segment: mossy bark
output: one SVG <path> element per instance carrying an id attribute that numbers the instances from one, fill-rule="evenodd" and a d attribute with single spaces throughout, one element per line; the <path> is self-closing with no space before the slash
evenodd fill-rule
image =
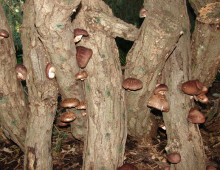
<path id="1" fill-rule="evenodd" d="M 4 39 L 0 40 L 0 97 L 0 121 L 1 127 L 4 133 L 7 137 L 13 141 L 24 151 L 24 144 L 26 132 L 27 117 L 29 110 L 25 96 L 24 90 L 22 86 L 21 81 L 17 80 L 16 76 L 15 67 L 17 63 L 16 60 L 14 45 L 12 37 L 12 33 L 6 19 L 3 9 L 0 4 L 0 29 L 6 29 L 9 33 L 9 38 Z"/>

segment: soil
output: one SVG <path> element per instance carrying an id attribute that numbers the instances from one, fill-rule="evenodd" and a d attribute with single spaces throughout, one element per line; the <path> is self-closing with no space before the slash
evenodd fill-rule
<path id="1" fill-rule="evenodd" d="M 164 149 L 167 143 L 166 132 L 163 128 L 158 127 L 158 132 L 156 137 L 150 143 L 146 144 L 142 141 L 133 137 L 129 136 L 127 137 L 125 158 L 124 163 L 129 163 L 135 165 L 140 170 L 159 170 L 165 168 L 169 164 L 166 159 L 166 153 Z M 211 165 L 215 167 L 220 168 L 220 123 L 220 95 L 220 82 L 214 82 L 212 87 L 207 95 L 210 101 L 207 105 L 199 104 L 201 103 L 196 102 L 197 106 L 206 116 L 206 122 L 200 125 L 201 134 L 203 138 L 204 146 L 207 157 L 207 165 Z M 83 149 L 83 142 L 78 140 L 74 138 L 70 132 L 70 127 L 58 127 L 55 122 L 53 131 L 52 142 L 53 168 L 55 170 L 80 170 L 82 166 L 83 161 L 82 157 Z M 5 170 L 22 170 L 24 161 L 24 155 L 17 145 L 5 138 L 3 133 L 0 130 L 0 169 Z M 156 116 L 158 123 L 161 122 L 162 118 L 161 116 Z"/>

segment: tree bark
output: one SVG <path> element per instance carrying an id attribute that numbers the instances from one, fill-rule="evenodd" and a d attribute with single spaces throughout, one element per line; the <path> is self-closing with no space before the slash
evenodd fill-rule
<path id="1" fill-rule="evenodd" d="M 27 131 L 25 145 L 25 156 L 24 169 L 40 169 L 38 170 L 47 169 L 47 170 L 52 169 L 51 144 L 51 139 L 53 123 L 56 112 L 57 105 L 58 89 L 57 84 L 55 80 L 49 80 L 46 76 L 45 69 L 48 62 L 49 58 L 42 43 L 39 38 L 40 37 L 39 33 L 36 28 L 36 20 L 37 19 L 35 9 L 33 8 L 34 4 L 34 0 L 27 0 L 24 5 L 23 18 L 23 23 L 21 31 L 21 38 L 23 46 L 23 58 L 24 64 L 28 71 L 27 81 L 28 93 L 28 99 L 30 103 L 30 114 L 28 118 Z"/>
<path id="2" fill-rule="evenodd" d="M 91 17 L 89 13 L 97 12 L 104 13 L 110 17 L 113 16 L 112 12 L 108 6 L 103 1 L 95 0 L 83 0 L 81 9 L 80 10 L 74 21 L 74 25 L 80 28 L 87 30 L 89 34 L 89 37 L 82 40 L 78 45 L 93 49 L 93 54 L 88 64 L 85 69 L 89 74 L 88 78 L 84 81 L 87 106 L 88 107 L 87 114 L 87 133 L 84 144 L 83 165 L 83 169 L 99 169 L 112 170 L 123 164 L 126 136 L 126 113 L 124 99 L 124 91 L 121 86 L 122 80 L 122 76 L 118 51 L 114 38 L 107 36 L 105 32 L 97 29 L 97 25 L 102 22 L 102 18 Z"/>
<path id="3" fill-rule="evenodd" d="M 142 24 L 140 29 L 140 33 L 138 38 L 129 52 L 127 56 L 127 63 L 125 71 L 125 78 L 131 77 L 139 79 L 143 82 L 143 89 L 136 91 L 132 91 L 126 92 L 126 96 L 128 117 L 128 134 L 138 137 L 144 137 L 148 140 L 150 137 L 155 135 L 156 124 L 151 113 L 149 108 L 147 108 L 147 102 L 153 91 L 155 87 L 158 82 L 158 75 L 161 74 L 164 64 L 170 53 L 174 50 L 176 42 L 178 41 L 181 32 L 178 21 L 176 20 L 174 15 L 167 11 L 158 9 L 150 11 Z"/>
<path id="4" fill-rule="evenodd" d="M 163 75 L 164 83 L 169 87 L 169 91 L 167 95 L 170 105 L 170 111 L 167 113 L 163 113 L 164 120 L 167 131 L 168 145 L 167 143 L 166 149 L 167 153 L 178 152 L 181 156 L 181 162 L 177 164 L 171 164 L 171 169 L 175 168 L 179 170 L 206 170 L 205 160 L 205 156 L 202 139 L 200 133 L 198 125 L 190 123 L 186 120 L 191 106 L 190 101 L 190 96 L 183 93 L 181 89 L 182 83 L 189 80 L 191 76 L 190 73 L 190 32 L 189 23 L 186 5 L 186 2 L 183 0 L 181 1 L 172 1 L 170 5 L 170 12 L 177 15 L 182 28 L 184 31 L 184 33 L 177 44 L 177 47 L 167 60 L 163 71 Z"/>
<path id="5" fill-rule="evenodd" d="M 26 132 L 27 117 L 29 110 L 25 96 L 24 90 L 20 81 L 16 77 L 15 67 L 17 63 L 16 60 L 15 51 L 11 31 L 6 19 L 2 6 L 0 4 L 0 28 L 9 31 L 9 38 L 0 40 L 0 66 L 1 64 L 0 71 L 0 111 L 1 109 L 0 117 L 0 121 L 1 127 L 4 133 L 8 138 L 12 140 L 24 151 L 24 144 Z"/>
<path id="6" fill-rule="evenodd" d="M 220 17 L 218 16 L 218 12 L 220 9 L 220 2 L 209 3 L 205 1 L 192 0 L 190 1 L 192 5 L 197 4 L 194 8 L 197 14 L 197 18 L 192 38 L 192 79 L 199 79 L 204 85 L 208 87 L 212 86 L 213 81 L 214 81 L 219 68 L 220 68 L 220 50 L 219 46 L 220 42 L 219 36 L 220 38 Z M 199 5 L 200 9 L 197 9 Z M 203 6 L 203 10 L 201 9 Z M 200 10 L 200 14 L 198 14 L 199 12 Z"/>

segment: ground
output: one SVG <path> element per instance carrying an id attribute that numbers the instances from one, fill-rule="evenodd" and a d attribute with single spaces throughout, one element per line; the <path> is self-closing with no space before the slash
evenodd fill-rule
<path id="1" fill-rule="evenodd" d="M 197 103 L 197 107 L 206 115 L 206 122 L 200 126 L 201 134 L 203 139 L 205 150 L 207 157 L 207 164 L 220 168 L 220 124 L 220 82 L 214 82 L 212 88 L 210 88 L 208 95 L 210 102 L 206 105 L 202 105 Z M 164 168 L 168 164 L 166 160 L 166 153 L 164 149 L 167 143 L 166 135 L 166 131 L 158 127 L 158 132 L 157 137 L 152 140 L 152 144 L 147 145 L 134 138 L 135 137 L 128 136 L 126 144 L 125 163 L 129 163 L 137 166 L 139 170 L 159 170 Z M 53 169 L 56 170 L 80 170 L 82 166 L 82 162 L 83 142 L 75 139 L 70 132 L 70 127 L 62 128 L 58 127 L 55 122 L 54 127 L 52 141 Z M 7 140 L 4 136 L 0 130 L 0 165 L 1 169 L 6 170 L 23 170 L 24 155 L 22 151 L 11 141 Z M 161 120 L 161 115 L 157 114 L 156 117 L 159 123 Z"/>

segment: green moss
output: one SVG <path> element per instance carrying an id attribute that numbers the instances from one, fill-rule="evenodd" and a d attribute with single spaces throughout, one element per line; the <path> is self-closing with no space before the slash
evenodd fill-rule
<path id="1" fill-rule="evenodd" d="M 56 24 L 56 25 L 54 29 L 57 30 L 59 29 L 60 30 L 64 28 L 64 25 L 60 23 Z"/>
<path id="2" fill-rule="evenodd" d="M 95 17 L 96 22 L 99 23 L 101 22 L 101 18 L 99 17 Z"/>
<path id="3" fill-rule="evenodd" d="M 101 170 L 105 170 L 107 169 L 103 166 L 99 169 Z"/>
<path id="4" fill-rule="evenodd" d="M 64 61 L 68 60 L 64 57 L 62 56 L 60 57 L 60 61 L 64 62 Z"/>
<path id="5" fill-rule="evenodd" d="M 71 90 L 70 87 L 66 87 L 65 90 L 69 92 Z"/>
<path id="6" fill-rule="evenodd" d="M 105 136 L 108 140 L 109 139 L 111 135 L 110 133 L 106 133 Z"/>
<path id="7" fill-rule="evenodd" d="M 130 108 L 127 108 L 129 109 L 126 111 L 131 112 L 134 111 Z"/>
<path id="8" fill-rule="evenodd" d="M 122 114 L 123 118 L 124 121 L 126 117 L 126 116 L 123 112 L 123 116 Z"/>
<path id="9" fill-rule="evenodd" d="M 108 97 L 110 97 L 110 91 L 109 87 L 106 91 L 107 98 Z"/>
<path id="10" fill-rule="evenodd" d="M 122 153 L 123 151 L 123 145 L 121 143 L 118 148 L 119 149 L 119 153 Z"/>
<path id="11" fill-rule="evenodd" d="M 89 157 L 90 155 L 90 149 L 88 149 L 87 154 Z"/>
<path id="12" fill-rule="evenodd" d="M 90 86 L 87 82 L 86 84 L 86 89 L 87 93 L 90 93 Z"/>
<path id="13" fill-rule="evenodd" d="M 4 102 L 8 99 L 6 97 L 2 97 L 0 100 L 0 104 L 2 102 Z"/>
<path id="14" fill-rule="evenodd" d="M 18 121 L 16 120 L 12 120 L 11 124 L 12 123 L 15 127 L 16 126 L 18 125 Z"/>

